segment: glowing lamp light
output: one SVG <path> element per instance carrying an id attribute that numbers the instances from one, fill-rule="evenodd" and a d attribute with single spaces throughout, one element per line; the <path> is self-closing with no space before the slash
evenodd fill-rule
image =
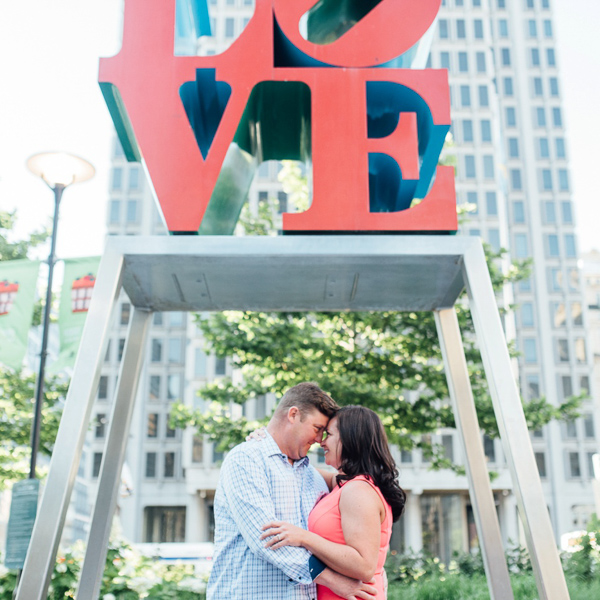
<path id="1" fill-rule="evenodd" d="M 33 174 L 41 178 L 49 187 L 53 188 L 57 186 L 66 187 L 74 183 L 81 182 L 91 179 L 95 173 L 95 168 L 87 161 L 77 156 L 63 152 L 47 152 L 35 154 L 27 160 L 27 167 Z"/>

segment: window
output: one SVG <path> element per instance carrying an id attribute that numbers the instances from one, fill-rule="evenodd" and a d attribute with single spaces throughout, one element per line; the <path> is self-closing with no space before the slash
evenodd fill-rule
<path id="1" fill-rule="evenodd" d="M 528 34 L 530 38 L 536 38 L 537 36 L 537 24 L 535 20 L 534 19 L 530 19 L 529 21 L 528 19 Z"/>
<path id="2" fill-rule="evenodd" d="M 553 124 L 555 128 L 561 128 L 562 126 L 562 116 L 561 109 L 558 107 L 554 107 L 552 110 Z"/>
<path id="3" fill-rule="evenodd" d="M 581 472 L 579 456 L 579 452 L 569 452 L 568 455 L 569 477 L 576 478 L 581 477 Z"/>
<path id="4" fill-rule="evenodd" d="M 441 52 L 440 55 L 440 67 L 446 69 L 450 70 L 450 53 L 448 52 Z"/>
<path id="5" fill-rule="evenodd" d="M 511 169 L 510 172 L 511 186 L 512 190 L 519 191 L 517 190 L 522 190 L 522 184 L 521 173 L 520 169 Z"/>
<path id="6" fill-rule="evenodd" d="M 167 384 L 167 398 L 169 401 L 174 400 L 181 400 L 181 379 L 180 375 L 174 374 L 168 375 Z"/>
<path id="7" fill-rule="evenodd" d="M 147 452 L 145 458 L 145 478 L 156 478 L 156 459 L 157 455 L 156 452 Z"/>
<path id="8" fill-rule="evenodd" d="M 546 249 L 548 257 L 558 257 L 560 253 L 559 250 L 558 236 L 555 234 L 546 234 Z"/>
<path id="9" fill-rule="evenodd" d="M 562 191 L 569 191 L 569 182 L 568 171 L 565 169 L 559 169 L 558 172 L 559 190 Z"/>
<path id="10" fill-rule="evenodd" d="M 566 326 L 566 310 L 564 302 L 554 302 L 549 306 L 551 307 L 552 323 L 555 328 L 560 328 Z"/>
<path id="11" fill-rule="evenodd" d="M 467 85 L 462 85 L 460 86 L 460 90 L 461 106 L 464 107 L 470 107 L 471 105 L 470 87 Z"/>
<path id="12" fill-rule="evenodd" d="M 546 50 L 547 64 L 550 67 L 555 67 L 556 63 L 555 52 L 553 48 L 549 48 Z"/>
<path id="13" fill-rule="evenodd" d="M 288 196 L 286 192 L 280 191 L 279 191 L 277 195 L 278 199 L 278 210 L 279 214 L 286 212 L 288 212 Z"/>
<path id="14" fill-rule="evenodd" d="M 494 251 L 496 252 L 500 251 L 501 247 L 500 238 L 500 233 L 498 229 L 494 228 L 490 228 L 488 231 L 488 242 Z"/>
<path id="15" fill-rule="evenodd" d="M 481 0 L 473 0 L 472 2 L 472 6 L 475 7 L 480 7 L 481 5 Z"/>
<path id="16" fill-rule="evenodd" d="M 167 417 L 166 421 L 165 430 L 165 437 L 168 438 L 175 438 L 176 436 L 177 430 L 171 427 L 169 423 L 169 419 Z"/>
<path id="17" fill-rule="evenodd" d="M 99 400 L 105 400 L 107 399 L 108 387 L 108 376 L 104 375 L 102 375 L 99 380 L 98 397 Z"/>
<path id="18" fill-rule="evenodd" d="M 526 376 L 527 395 L 529 399 L 538 398 L 540 397 L 540 389 L 539 376 L 536 374 L 531 374 Z M 537 430 L 538 434 L 534 434 L 535 437 L 543 437 L 543 433 L 542 430 Z"/>
<path id="19" fill-rule="evenodd" d="M 164 478 L 173 478 L 175 475 L 175 452 L 165 452 L 164 457 Z"/>
<path id="20" fill-rule="evenodd" d="M 541 0 L 541 4 L 543 9 L 549 9 L 550 7 L 550 0 Z"/>
<path id="21" fill-rule="evenodd" d="M 510 158 L 518 158 L 519 156 L 519 147 L 518 138 L 508 138 L 508 148 L 509 152 L 508 153 Z"/>
<path id="22" fill-rule="evenodd" d="M 403 450 L 401 450 L 401 463 L 404 464 L 411 464 L 413 461 L 413 455 L 411 451 Z"/>
<path id="23" fill-rule="evenodd" d="M 593 414 L 588 413 L 583 416 L 584 434 L 585 438 L 591 439 L 595 439 L 595 430 L 594 419 Z"/>
<path id="24" fill-rule="evenodd" d="M 477 192 L 467 192 L 467 203 L 473 206 L 475 208 L 470 213 L 475 215 L 478 214 L 478 196 Z"/>
<path id="25" fill-rule="evenodd" d="M 109 224 L 115 224 L 119 223 L 120 219 L 120 201 L 116 200 L 111 200 L 110 204 L 109 217 Z"/>
<path id="26" fill-rule="evenodd" d="M 155 312 L 153 316 L 153 325 L 158 326 L 162 326 L 163 324 L 163 313 L 161 312 Z"/>
<path id="27" fill-rule="evenodd" d="M 590 390 L 589 385 L 589 377 L 587 376 L 581 376 L 580 379 L 580 393 L 585 393 L 589 395 Z"/>
<path id="28" fill-rule="evenodd" d="M 504 0 L 497 0 L 497 5 L 498 9 L 505 9 L 506 7 L 506 1 Z"/>
<path id="29" fill-rule="evenodd" d="M 152 339 L 151 348 L 151 362 L 161 362 L 162 358 L 162 340 L 154 338 L 156 339 Z"/>
<path id="30" fill-rule="evenodd" d="M 206 367 L 206 355 L 204 351 L 200 348 L 195 348 L 194 369 L 194 373 L 195 377 L 205 377 L 207 372 Z"/>
<path id="31" fill-rule="evenodd" d="M 504 83 L 504 95 L 508 97 L 509 97 L 513 96 L 514 92 L 513 87 L 513 81 L 512 77 L 505 77 L 503 81 Z"/>
<path id="32" fill-rule="evenodd" d="M 224 357 L 216 357 L 215 362 L 215 375 L 225 375 L 226 373 L 226 358 Z"/>
<path id="33" fill-rule="evenodd" d="M 147 417 L 147 438 L 158 438 L 158 427 L 159 415 L 156 413 L 150 413 Z"/>
<path id="34" fill-rule="evenodd" d="M 168 313 L 169 321 L 169 327 L 182 327 L 186 325 L 186 320 L 185 315 L 187 314 L 180 311 L 172 311 Z"/>
<path id="35" fill-rule="evenodd" d="M 536 108 L 535 109 L 535 122 L 537 127 L 539 128 L 546 127 L 546 116 L 545 109 L 542 107 L 538 107 Z"/>
<path id="36" fill-rule="evenodd" d="M 515 245 L 515 254 L 516 258 L 526 258 L 529 256 L 528 245 L 527 234 L 521 233 L 516 233 L 514 237 Z"/>
<path id="37" fill-rule="evenodd" d="M 537 96 L 541 96 L 543 95 L 543 91 L 542 80 L 540 77 L 537 77 L 533 78 L 533 87 L 534 95 Z"/>
<path id="38" fill-rule="evenodd" d="M 124 301 L 121 305 L 120 320 L 120 324 L 123 325 L 127 325 L 129 322 L 130 315 L 131 311 L 131 307 L 130 303 Z"/>
<path id="39" fill-rule="evenodd" d="M 501 51 L 501 62 L 502 66 L 510 66 L 511 64 L 510 53 L 510 49 L 508 48 L 502 48 Z"/>
<path id="40" fill-rule="evenodd" d="M 550 169 L 542 169 L 540 173 L 541 177 L 541 191 L 552 191 L 553 187 L 552 178 L 552 173 Z"/>
<path id="41" fill-rule="evenodd" d="M 534 7 L 534 0 L 526 0 L 526 8 L 529 9 L 533 9 Z"/>
<path id="42" fill-rule="evenodd" d="M 463 139 L 464 142 L 473 142 L 473 129 L 472 122 L 469 118 L 462 121 Z"/>
<path id="43" fill-rule="evenodd" d="M 543 137 L 538 139 L 538 145 L 537 143 L 538 151 L 538 157 L 543 159 L 544 158 L 549 158 L 549 143 L 547 138 Z"/>
<path id="44" fill-rule="evenodd" d="M 559 158 L 565 158 L 566 156 L 565 146 L 565 142 L 563 138 L 556 138 L 555 141 L 556 157 Z"/>
<path id="45" fill-rule="evenodd" d="M 561 379 L 562 395 L 563 393 L 562 399 L 566 399 L 572 396 L 573 394 L 572 384 L 572 380 L 570 376 L 562 376 Z"/>
<path id="46" fill-rule="evenodd" d="M 125 345 L 125 341 L 124 337 L 119 339 L 118 348 L 118 353 L 117 360 L 120 362 L 122 359 L 123 354 Z"/>
<path id="47" fill-rule="evenodd" d="M 161 378 L 159 375 L 150 375 L 150 381 L 149 390 L 150 400 L 155 401 L 159 400 L 160 396 Z"/>
<path id="48" fill-rule="evenodd" d="M 468 72 L 468 56 L 466 52 L 458 52 L 458 64 L 459 72 Z"/>
<path id="49" fill-rule="evenodd" d="M 482 142 L 492 142 L 491 126 L 491 122 L 488 120 L 481 120 L 481 138 Z"/>
<path id="50" fill-rule="evenodd" d="M 537 48 L 531 48 L 530 51 L 530 62 L 532 67 L 539 67 L 540 65 L 540 58 L 539 49 Z"/>
<path id="51" fill-rule="evenodd" d="M 570 201 L 565 201 L 561 203 L 562 220 L 564 224 L 573 224 L 572 205 Z"/>
<path id="52" fill-rule="evenodd" d="M 571 258 L 575 258 L 577 255 L 576 251 L 575 236 L 572 234 L 565 234 L 564 237 L 565 249 L 565 253 L 567 257 Z"/>
<path id="53" fill-rule="evenodd" d="M 168 363 L 179 363 L 183 362 L 182 349 L 182 342 L 181 338 L 170 338 L 168 344 Z"/>
<path id="54" fill-rule="evenodd" d="M 499 37 L 503 38 L 507 38 L 508 36 L 508 21 L 505 19 L 500 19 L 498 22 L 498 33 Z"/>
<path id="55" fill-rule="evenodd" d="M 547 477 L 546 463 L 545 454 L 544 452 L 535 452 L 535 459 L 538 471 L 540 478 L 544 478 Z"/>
<path id="56" fill-rule="evenodd" d="M 574 344 L 576 361 L 581 364 L 587 363 L 587 357 L 585 343 L 585 338 L 576 338 Z"/>
<path id="57" fill-rule="evenodd" d="M 591 479 L 595 477 L 594 461 L 593 459 L 595 452 L 586 452 L 587 465 L 589 478 Z"/>
<path id="58" fill-rule="evenodd" d="M 104 360 L 105 362 L 109 362 L 110 361 L 111 351 L 111 344 L 110 339 L 107 344 L 107 347 L 105 356 Z"/>
<path id="59" fill-rule="evenodd" d="M 203 446 L 204 448 L 203 438 L 198 436 L 193 436 L 192 457 L 192 463 L 203 463 Z"/>
<path id="60" fill-rule="evenodd" d="M 492 155 L 484 155 L 483 157 L 484 177 L 487 179 L 494 179 L 495 175 L 494 163 L 494 159 Z"/>
<path id="61" fill-rule="evenodd" d="M 226 18 L 225 21 L 225 37 L 228 38 L 232 38 L 234 37 L 235 29 L 235 23 L 233 18 Z"/>
<path id="62" fill-rule="evenodd" d="M 514 107 L 507 107 L 506 110 L 506 123 L 507 127 L 516 127 L 516 111 Z"/>
<path id="63" fill-rule="evenodd" d="M 513 201 L 513 223 L 525 223 L 525 218 L 524 203 L 521 201 Z"/>
<path id="64" fill-rule="evenodd" d="M 569 421 L 565 421 L 564 427 L 565 437 L 568 439 L 576 439 L 577 437 L 577 429 L 576 422 L 573 420 L 567 420 Z"/>
<path id="65" fill-rule="evenodd" d="M 96 414 L 95 431 L 95 438 L 104 438 L 106 431 L 106 422 L 107 424 L 106 414 L 100 413 Z"/>
<path id="66" fill-rule="evenodd" d="M 479 103 L 480 107 L 485 107 L 489 106 L 489 100 L 488 87 L 485 85 L 479 85 L 478 88 Z"/>
<path id="67" fill-rule="evenodd" d="M 521 305 L 520 314 L 521 312 L 521 325 L 524 327 L 534 327 L 534 322 L 533 307 L 532 303 L 526 302 Z"/>
<path id="68" fill-rule="evenodd" d="M 439 35 L 440 39 L 446 39 L 449 37 L 448 32 L 448 23 L 446 19 L 440 19 L 438 22 L 438 27 Z"/>
<path id="69" fill-rule="evenodd" d="M 557 346 L 558 362 L 569 362 L 569 351 L 568 340 L 564 339 L 557 339 Z"/>
<path id="70" fill-rule="evenodd" d="M 99 475 L 101 467 L 102 459 L 102 453 L 100 452 L 97 452 L 93 453 L 92 476 L 93 478 L 97 478 Z"/>
<path id="71" fill-rule="evenodd" d="M 473 23 L 474 29 L 474 38 L 477 39 L 483 39 L 483 21 L 480 19 L 475 19 Z"/>
<path id="72" fill-rule="evenodd" d="M 465 163 L 465 178 L 476 178 L 475 157 L 472 155 L 465 155 L 464 159 Z"/>
<path id="73" fill-rule="evenodd" d="M 186 506 L 158 506 L 156 507 L 148 506 L 144 508 L 144 536 L 143 541 L 147 543 L 182 543 L 186 541 L 185 537 L 186 521 Z"/>
<path id="74" fill-rule="evenodd" d="M 454 460 L 453 441 L 453 435 L 442 435 L 441 438 L 442 445 L 444 448 L 445 457 L 452 461 Z"/>
<path id="75" fill-rule="evenodd" d="M 129 174 L 129 183 L 128 187 L 129 191 L 138 191 L 141 187 L 141 179 L 140 175 L 141 175 L 139 168 L 135 167 L 131 167 Z"/>
<path id="76" fill-rule="evenodd" d="M 456 23 L 457 37 L 459 39 L 464 39 L 466 36 L 465 20 L 463 19 L 457 19 Z"/>
<path id="77" fill-rule="evenodd" d="M 550 268 L 548 271 L 548 281 L 549 291 L 562 291 L 563 288 L 562 283 L 563 278 L 561 270 L 558 268 Z"/>
<path id="78" fill-rule="evenodd" d="M 570 268 L 568 271 L 568 276 L 569 290 L 574 291 L 578 291 L 579 287 L 579 273 L 577 268 Z"/>
<path id="79" fill-rule="evenodd" d="M 122 168 L 117 167 L 112 170 L 112 183 L 111 187 L 112 191 L 118 191 L 122 189 L 123 176 L 123 172 Z"/>
<path id="80" fill-rule="evenodd" d="M 550 77 L 549 80 L 549 87 L 551 96 L 559 96 L 559 92 L 558 79 L 555 77 Z"/>
<path id="81" fill-rule="evenodd" d="M 571 317 L 573 326 L 583 326 L 583 319 L 582 306 L 580 302 L 573 302 L 571 305 Z"/>
<path id="82" fill-rule="evenodd" d="M 497 207 L 497 197 L 496 192 L 490 191 L 492 192 L 486 192 L 486 211 L 488 216 L 497 216 L 498 212 Z"/>
<path id="83" fill-rule="evenodd" d="M 523 352 L 526 363 L 537 363 L 537 353 L 536 340 L 531 338 L 527 338 L 523 340 Z"/>
<path id="84" fill-rule="evenodd" d="M 542 203 L 543 211 L 543 219 L 545 224 L 556 224 L 556 216 L 555 203 L 551 201 L 547 201 Z"/>
<path id="85" fill-rule="evenodd" d="M 544 36 L 547 38 L 552 38 L 553 36 L 553 31 L 552 24 L 551 20 L 547 19 L 543 21 Z"/>

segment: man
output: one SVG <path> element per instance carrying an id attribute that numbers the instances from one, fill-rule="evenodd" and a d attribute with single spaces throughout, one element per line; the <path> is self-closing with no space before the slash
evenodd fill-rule
<path id="1" fill-rule="evenodd" d="M 259 442 L 251 440 L 235 447 L 224 460 L 214 504 L 216 552 L 207 590 L 207 600 L 316 600 L 316 580 L 344 598 L 370 600 L 375 592 L 373 587 L 334 572 L 303 548 L 287 546 L 274 551 L 266 548 L 260 538 L 263 525 L 274 520 L 283 520 L 307 529 L 308 515 L 318 500 L 329 492 L 326 483 L 308 461 L 307 454 L 314 443 L 320 443 L 329 420 L 340 407 L 314 383 L 302 383 L 286 391 L 268 425 L 266 438 Z"/>

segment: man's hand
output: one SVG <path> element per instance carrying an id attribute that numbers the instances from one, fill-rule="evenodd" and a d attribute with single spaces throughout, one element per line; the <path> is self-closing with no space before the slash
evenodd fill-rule
<path id="1" fill-rule="evenodd" d="M 378 597 L 376 588 L 372 585 L 373 581 L 365 583 L 358 580 L 352 579 L 342 575 L 328 568 L 327 568 L 316 578 L 316 582 L 329 588 L 336 594 L 347 600 L 373 600 Z"/>

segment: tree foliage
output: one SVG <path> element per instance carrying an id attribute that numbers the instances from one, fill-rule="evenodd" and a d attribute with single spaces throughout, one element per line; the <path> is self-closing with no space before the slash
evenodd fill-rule
<path id="1" fill-rule="evenodd" d="M 431 435 L 441 429 L 455 426 L 433 312 L 282 312 L 278 313 L 231 311 L 195 317 L 210 351 L 221 357 L 232 357 L 234 367 L 241 370 L 242 377 L 233 381 L 228 378 L 218 379 L 201 390 L 202 398 L 213 402 L 210 411 L 196 411 L 178 404 L 173 411 L 173 424 L 180 427 L 191 425 L 219 442 L 220 450 L 244 440 L 247 431 L 257 425 L 231 413 L 230 404 L 242 404 L 250 398 L 271 392 L 280 396 L 290 387 L 303 381 L 315 381 L 341 405 L 358 404 L 371 408 L 381 416 L 391 442 L 406 450 L 419 446 L 434 467 L 453 467 L 440 446 L 431 443 Z M 498 437 L 498 429 L 468 306 L 460 300 L 456 305 L 481 430 L 491 437 Z M 537 429 L 553 419 L 574 418 L 582 398 L 571 398 L 556 408 L 541 397 L 523 404 L 529 428 Z M 517 263 L 504 270 L 500 265 L 506 251 L 495 253 L 486 248 L 493 286 L 499 291 L 505 284 L 527 276 L 527 263 Z M 297 179 L 297 173 L 291 173 L 290 179 Z"/>
<path id="2" fill-rule="evenodd" d="M 30 250 L 45 242 L 49 236 L 49 231 L 44 231 L 34 232 L 25 239 L 16 241 L 11 239 L 11 232 L 14 226 L 16 219 L 16 212 L 12 212 L 0 211 L 0 261 L 20 259 L 27 258 Z"/>

